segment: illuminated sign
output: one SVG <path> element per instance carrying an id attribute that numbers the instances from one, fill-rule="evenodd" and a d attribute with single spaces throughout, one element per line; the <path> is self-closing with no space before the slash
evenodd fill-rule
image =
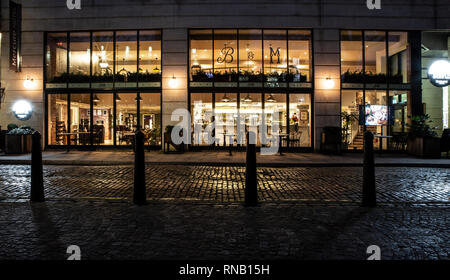
<path id="1" fill-rule="evenodd" d="M 22 121 L 25 121 L 30 119 L 32 115 L 32 107 L 30 103 L 24 100 L 20 100 L 13 104 L 12 110 L 14 114 L 17 118 L 18 119 Z"/>
<path id="2" fill-rule="evenodd" d="M 428 72 L 428 77 L 433 85 L 437 87 L 445 87 L 449 85 L 450 83 L 450 64 L 448 61 L 444 60 L 439 60 L 437 61 L 436 61 L 429 67 Z"/>

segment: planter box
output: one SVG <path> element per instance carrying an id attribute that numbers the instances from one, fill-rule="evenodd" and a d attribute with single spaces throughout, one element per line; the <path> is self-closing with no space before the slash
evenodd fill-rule
<path id="1" fill-rule="evenodd" d="M 440 139 L 438 138 L 418 138 L 414 139 L 408 139 L 407 146 L 407 150 L 409 154 L 422 157 L 425 158 L 440 158 L 441 154 L 440 147 Z"/>
<path id="2" fill-rule="evenodd" d="M 7 134 L 5 138 L 5 152 L 8 154 L 18 154 L 31 153 L 32 141 L 32 136 L 31 134 L 25 135 L 11 135 Z"/>

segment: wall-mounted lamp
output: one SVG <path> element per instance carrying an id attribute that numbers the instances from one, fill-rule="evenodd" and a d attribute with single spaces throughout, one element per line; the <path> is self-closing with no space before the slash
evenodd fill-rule
<path id="1" fill-rule="evenodd" d="M 176 88 L 178 85 L 178 81 L 177 81 L 175 76 L 173 74 L 173 76 L 169 81 L 169 87 L 172 88 Z"/>
<path id="2" fill-rule="evenodd" d="M 324 85 L 326 89 L 333 89 L 335 87 L 335 83 L 334 80 L 331 79 L 331 77 L 327 77 L 325 81 Z"/>
<path id="3" fill-rule="evenodd" d="M 31 89 L 35 88 L 36 84 L 35 80 L 29 76 L 27 76 L 27 77 L 23 84 L 26 89 Z"/>

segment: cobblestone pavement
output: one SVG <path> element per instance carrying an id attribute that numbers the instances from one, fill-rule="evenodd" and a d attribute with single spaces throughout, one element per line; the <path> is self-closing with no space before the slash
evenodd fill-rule
<path id="1" fill-rule="evenodd" d="M 153 201 L 149 205 L 140 207 L 118 200 L 81 199 L 52 201 L 31 204 L 27 202 L 0 202 L 0 259 L 67 259 L 66 249 L 70 245 L 80 245 L 82 259 L 182 259 L 197 260 L 300 259 L 367 259 L 366 248 L 371 245 L 380 246 L 382 259 L 450 259 L 448 205 L 393 204 L 385 205 L 372 209 L 362 208 L 353 203 L 339 203 L 289 202 L 267 203 L 255 208 L 246 208 L 237 203 L 161 202 Z"/>
<path id="2" fill-rule="evenodd" d="M 319 168 L 258 168 L 259 188 L 259 201 L 313 200 L 324 201 L 361 201 L 362 168 L 352 167 L 335 168 L 323 167 Z M 152 199 L 196 200 L 222 202 L 242 202 L 244 197 L 245 168 L 236 166 L 189 166 L 167 165 L 150 165 L 146 167 L 147 189 L 147 196 Z M 133 174 L 133 166 L 44 166 L 46 196 L 50 198 L 119 198 L 128 199 L 132 196 Z M 405 168 L 381 167 L 376 170 L 378 200 L 382 202 L 450 202 L 450 169 L 426 168 Z M 30 170 L 29 166 L 17 165 L 0 165 L 0 198 L 27 198 L 29 194 Z"/>

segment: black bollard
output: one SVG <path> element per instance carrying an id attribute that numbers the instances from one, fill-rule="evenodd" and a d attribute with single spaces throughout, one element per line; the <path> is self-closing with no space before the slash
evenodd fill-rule
<path id="1" fill-rule="evenodd" d="M 41 134 L 36 130 L 32 135 L 32 144 L 31 167 L 31 189 L 30 193 L 31 197 L 30 200 L 33 202 L 41 202 L 45 201 L 43 175 L 42 151 L 41 148 Z"/>
<path id="2" fill-rule="evenodd" d="M 245 206 L 250 207 L 257 206 L 258 202 L 257 195 L 257 179 L 256 156 L 256 143 L 255 145 L 256 138 L 254 132 L 248 132 L 247 135 L 246 165 L 245 198 Z"/>
<path id="3" fill-rule="evenodd" d="M 376 207 L 376 193 L 375 170 L 374 149 L 373 144 L 374 136 L 372 132 L 366 131 L 364 135 L 364 155 L 363 178 L 363 192 L 362 207 Z"/>
<path id="4" fill-rule="evenodd" d="M 145 163 L 144 140 L 144 135 L 142 131 L 137 131 L 135 135 L 135 153 L 134 176 L 134 189 L 133 200 L 134 204 L 141 205 L 145 205 L 147 201 L 146 200 L 145 172 Z"/>

